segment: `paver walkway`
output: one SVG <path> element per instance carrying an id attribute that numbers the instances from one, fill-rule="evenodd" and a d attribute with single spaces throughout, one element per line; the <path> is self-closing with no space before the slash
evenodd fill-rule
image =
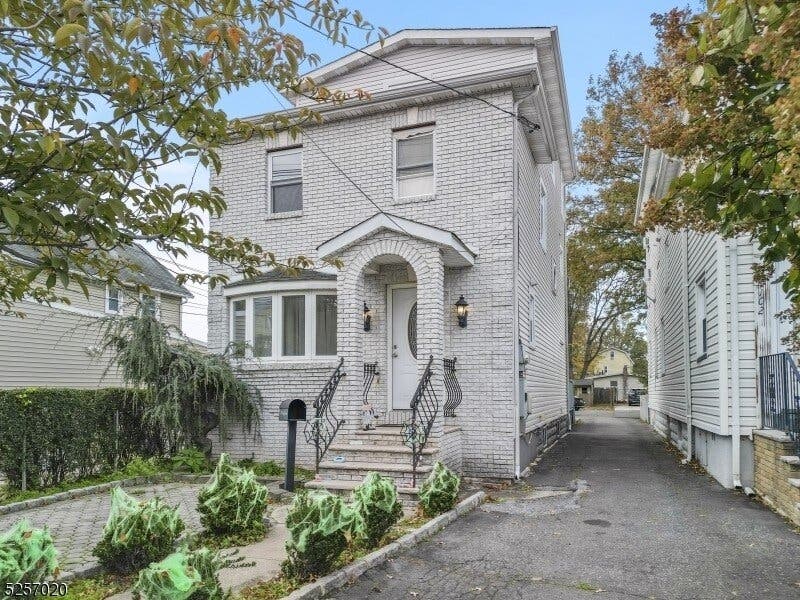
<path id="1" fill-rule="evenodd" d="M 62 571 L 69 572 L 97 565 L 97 560 L 91 553 L 93 548 L 102 536 L 102 530 L 108 517 L 110 506 L 110 491 L 101 494 L 85 496 L 23 511 L 0 516 L 0 531 L 4 531 L 23 518 L 27 519 L 33 526 L 40 527 L 47 526 L 53 537 L 59 556 Z M 185 524 L 187 531 L 197 531 L 201 529 L 199 515 L 196 511 L 197 496 L 203 484 L 192 484 L 181 482 L 174 482 L 125 488 L 125 491 L 140 499 L 145 499 L 157 496 L 163 499 L 169 506 L 178 506 L 179 513 Z"/>
<path id="2" fill-rule="evenodd" d="M 579 426 L 547 454 L 528 479 L 513 487 L 501 502 L 489 503 L 455 522 L 433 538 L 380 567 L 369 571 L 350 587 L 330 594 L 335 600 L 394 599 L 507 599 L 568 600 L 595 597 L 606 599 L 673 599 L 677 600 L 747 598 L 776 600 L 800 598 L 800 535 L 781 518 L 745 495 L 724 489 L 711 478 L 679 464 L 660 439 L 638 420 L 615 418 L 609 413 L 581 411 Z"/>

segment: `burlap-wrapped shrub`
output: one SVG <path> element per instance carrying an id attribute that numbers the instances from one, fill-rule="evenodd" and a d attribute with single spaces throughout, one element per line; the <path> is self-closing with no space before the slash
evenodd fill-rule
<path id="1" fill-rule="evenodd" d="M 264 533 L 266 529 L 264 517 L 268 501 L 268 493 L 266 487 L 258 483 L 252 470 L 240 468 L 231 463 L 227 454 L 222 454 L 210 481 L 201 491 L 198 498 L 198 510 L 201 515 L 201 522 L 208 531 L 216 535 L 234 534 L 247 532 Z"/>
<path id="2" fill-rule="evenodd" d="M 22 520 L 6 532 L 0 535 L 0 597 L 5 597 L 6 587 L 14 584 L 42 582 L 58 573 L 58 564 L 52 538 L 47 530 L 33 528 L 26 520 Z"/>
<path id="3" fill-rule="evenodd" d="M 402 508 L 397 496 L 397 491 L 393 479 L 382 476 L 375 472 L 369 472 L 361 484 L 354 490 L 352 506 L 357 519 L 361 520 L 360 534 L 358 538 L 359 543 L 368 548 L 377 547 L 386 532 L 402 517 Z"/>
<path id="4" fill-rule="evenodd" d="M 150 600 L 222 600 L 230 596 L 222 591 L 218 577 L 218 573 L 224 562 L 217 553 L 206 548 L 202 548 L 192 551 L 183 548 L 158 562 L 151 564 L 140 572 L 137 580 L 132 589 L 133 597 L 137 599 Z"/>
<path id="5" fill-rule="evenodd" d="M 440 462 L 436 462 L 430 474 L 421 487 L 419 494 L 420 505 L 425 515 L 431 517 L 441 514 L 450 510 L 455 506 L 459 492 L 460 478 Z"/>
<path id="6" fill-rule="evenodd" d="M 290 535 L 286 543 L 287 558 L 282 565 L 282 572 L 289 579 L 303 581 L 329 573 L 341 553 L 345 550 L 352 535 L 359 536 L 361 520 L 356 518 L 353 510 L 343 502 L 341 498 L 323 490 L 309 492 L 301 491 L 296 494 L 286 518 L 286 525 Z"/>
<path id="7" fill-rule="evenodd" d="M 184 524 L 177 514 L 177 510 L 164 504 L 160 499 L 156 498 L 141 503 L 117 486 L 111 493 L 112 499 L 109 517 L 103 532 L 103 537 L 92 552 L 99 560 L 101 565 L 110 572 L 123 574 L 132 573 L 155 561 L 161 560 L 172 552 L 176 541 L 184 528 Z"/>

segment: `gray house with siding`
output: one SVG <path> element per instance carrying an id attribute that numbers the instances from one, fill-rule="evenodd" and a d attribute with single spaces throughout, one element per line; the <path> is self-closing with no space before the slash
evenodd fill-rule
<path id="1" fill-rule="evenodd" d="M 786 475 L 777 483 L 758 483 L 760 472 L 776 473 L 798 463 L 797 450 L 791 447 L 791 435 L 800 436 L 798 396 L 800 381 L 795 359 L 783 341 L 791 325 L 778 315 L 788 304 L 779 282 L 786 265 L 777 265 L 772 281 L 765 284 L 755 281 L 753 267 L 760 263 L 760 253 L 754 241 L 744 237 L 725 239 L 715 234 L 684 230 L 676 232 L 658 228 L 645 236 L 647 307 L 649 420 L 656 430 L 684 451 L 688 459 L 697 459 L 725 488 L 753 488 L 767 496 L 775 486 L 787 486 Z M 650 199 L 664 197 L 683 164 L 654 149 L 645 152 L 637 209 L 637 219 Z M 787 444 L 782 453 L 774 451 L 774 440 Z M 791 510 L 793 518 L 800 519 L 800 503 Z M 760 439 L 768 447 L 769 453 L 759 448 Z M 795 489 L 796 501 L 800 501 L 800 490 Z"/>
<path id="2" fill-rule="evenodd" d="M 135 244 L 118 250 L 120 259 L 133 265 L 121 274 L 122 280 L 130 282 L 130 286 L 119 288 L 91 279 L 87 282 L 88 296 L 77 285 L 57 292 L 70 301 L 44 304 L 29 300 L 18 302 L 7 312 L 0 311 L 0 388 L 54 387 L 93 388 L 121 385 L 122 381 L 115 369 L 108 370 L 109 356 L 99 352 L 102 341 L 100 319 L 110 316 L 131 314 L 143 299 L 151 300 L 156 315 L 176 333 L 181 330 L 182 303 L 192 294 L 178 284 L 170 272 L 142 246 Z M 14 245 L 4 249 L 4 258 L 21 265 L 35 266 L 38 252 L 30 247 Z M 150 288 L 150 298 L 135 290 L 142 283 Z"/>
<path id="3" fill-rule="evenodd" d="M 226 449 L 241 457 L 283 458 L 286 424 L 277 419 L 278 407 L 286 399 L 301 398 L 308 406 L 307 438 L 299 440 L 300 463 L 319 464 L 319 480 L 310 484 L 347 491 L 369 469 L 390 473 L 407 489 L 438 459 L 467 476 L 510 478 L 520 474 L 542 448 L 554 442 L 568 427 L 568 392 L 566 339 L 564 185 L 574 178 L 575 162 L 557 30 L 546 27 L 484 30 L 406 30 L 307 74 L 331 89 L 370 91 L 371 99 L 315 106 L 325 119 L 295 140 L 282 131 L 270 139 L 249 140 L 224 149 L 221 172 L 211 182 L 224 191 L 229 209 L 212 225 L 228 234 L 246 236 L 274 251 L 280 260 L 303 254 L 314 260 L 316 268 L 292 274 L 274 271 L 243 281 L 224 266 L 211 263 L 212 272 L 229 274 L 231 284 L 209 292 L 209 349 L 220 351 L 236 341 L 242 377 L 260 389 L 264 404 L 259 439 L 240 431 L 224 441 Z M 291 96 L 290 116 L 309 103 L 305 97 Z"/>

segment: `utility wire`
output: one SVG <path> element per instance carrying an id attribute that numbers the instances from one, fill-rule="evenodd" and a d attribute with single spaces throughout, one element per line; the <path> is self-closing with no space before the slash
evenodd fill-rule
<path id="1" fill-rule="evenodd" d="M 382 57 L 368 52 L 361 48 L 356 47 L 344 41 L 339 41 L 342 45 L 354 51 L 384 63 L 392 67 L 453 92 L 463 97 L 476 100 L 517 120 L 531 130 L 535 131 L 540 129 L 540 125 L 531 121 L 525 117 L 503 108 L 486 99 L 469 93 L 414 71 L 390 61 Z M 302 26 L 330 39 L 329 35 L 292 14 L 286 14 L 289 18 Z M 292 4 L 312 14 L 328 18 L 331 16 L 311 9 L 293 0 Z M 336 21 L 363 29 L 354 23 L 342 20 Z"/>

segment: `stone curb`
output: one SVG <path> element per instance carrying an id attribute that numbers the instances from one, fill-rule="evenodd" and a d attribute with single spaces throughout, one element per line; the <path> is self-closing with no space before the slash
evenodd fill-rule
<path id="1" fill-rule="evenodd" d="M 460 516 L 473 510 L 485 501 L 486 496 L 485 492 L 481 491 L 474 494 L 460 503 L 452 510 L 429 521 L 418 529 L 358 560 L 314 582 L 308 584 L 296 590 L 286 597 L 285 600 L 304 600 L 321 598 L 333 591 L 340 588 L 356 579 L 366 571 L 385 562 L 390 558 L 430 537 L 455 520 Z"/>
<path id="2" fill-rule="evenodd" d="M 56 502 L 102 493 L 108 491 L 117 486 L 136 486 L 175 482 L 194 483 L 206 483 L 211 476 L 206 474 L 200 475 L 185 473 L 173 473 L 171 474 L 161 474 L 123 479 L 66 491 L 50 495 L 0 506 L 0 516 L 49 505 Z M 257 477 L 258 481 L 263 484 L 274 483 L 282 479 L 274 477 Z"/>

